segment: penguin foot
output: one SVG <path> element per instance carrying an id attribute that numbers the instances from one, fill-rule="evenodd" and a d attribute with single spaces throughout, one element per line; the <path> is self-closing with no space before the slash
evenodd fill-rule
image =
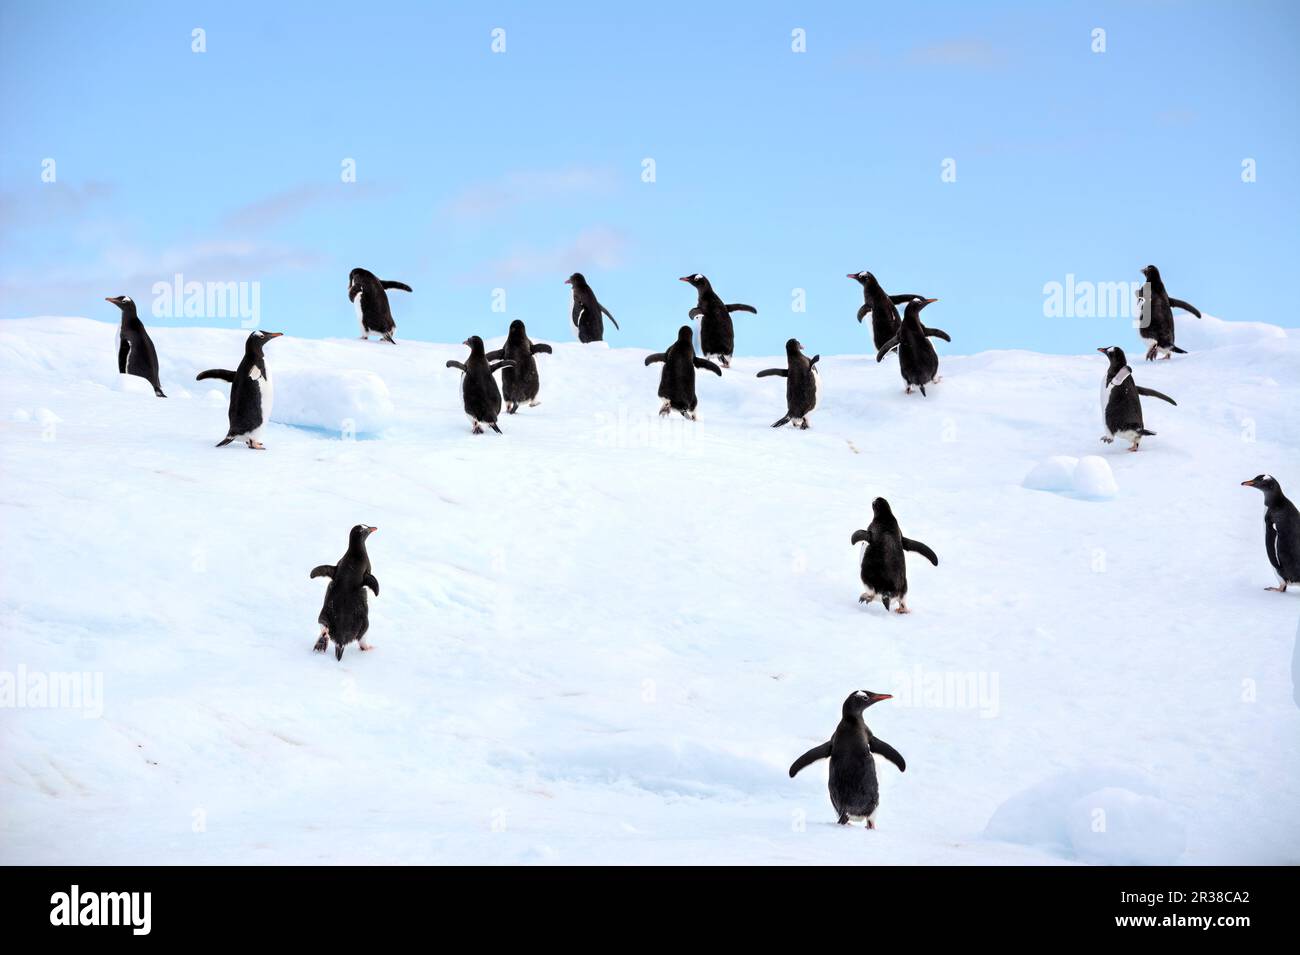
<path id="1" fill-rule="evenodd" d="M 472 429 L 472 434 L 482 434 L 484 433 L 482 428 L 478 422 L 474 422 Z"/>
<path id="2" fill-rule="evenodd" d="M 507 414 L 515 414 L 518 408 L 518 404 L 516 403 L 512 402 L 507 405 Z"/>
<path id="3" fill-rule="evenodd" d="M 1271 592 L 1277 592 L 1282 593 L 1286 592 L 1287 588 L 1287 584 L 1284 583 L 1278 586 L 1274 586 L 1266 587 L 1265 590 Z"/>
<path id="4" fill-rule="evenodd" d="M 1139 451 L 1139 447 L 1138 443 L 1134 443 L 1131 447 L 1126 450 L 1131 453 Z"/>
<path id="5" fill-rule="evenodd" d="M 541 403 L 539 399 L 533 399 L 528 402 L 529 407 L 537 407 Z"/>
<path id="6" fill-rule="evenodd" d="M 1111 435 L 1103 435 L 1100 440 L 1104 443 L 1109 444 L 1114 443 L 1114 437 Z"/>
<path id="7" fill-rule="evenodd" d="M 905 387 L 905 394 L 909 394 L 908 395 L 912 394 L 912 387 L 910 384 Z"/>
<path id="8" fill-rule="evenodd" d="M 911 611 L 906 605 L 904 601 L 900 600 L 899 604 L 895 612 L 899 614 L 909 614 Z"/>
<path id="9" fill-rule="evenodd" d="M 328 636 L 322 635 L 318 640 L 314 646 L 314 652 L 325 652 L 328 646 Z"/>
<path id="10" fill-rule="evenodd" d="M 367 652 L 376 649 L 375 645 L 369 644 L 363 640 L 360 644 L 359 648 L 361 652 Z"/>
<path id="11" fill-rule="evenodd" d="M 876 598 L 876 594 L 869 592 L 864 592 L 859 599 L 859 603 L 871 604 Z"/>
<path id="12" fill-rule="evenodd" d="M 809 424 L 806 419 L 802 419 L 799 423 L 800 430 L 809 430 Z"/>
<path id="13" fill-rule="evenodd" d="M 874 830 L 877 828 L 874 819 L 868 816 L 866 823 L 866 828 L 869 830 Z"/>
<path id="14" fill-rule="evenodd" d="M 259 450 L 265 450 L 265 446 L 259 441 L 250 438 L 247 443 L 250 449 Z"/>
<path id="15" fill-rule="evenodd" d="M 1152 345 L 1148 350 L 1145 356 L 1145 361 L 1154 361 L 1158 349 L 1158 345 Z"/>
<path id="16" fill-rule="evenodd" d="M 661 407 L 659 414 L 661 416 L 666 416 L 670 413 L 671 409 L 671 402 L 665 401 Z"/>

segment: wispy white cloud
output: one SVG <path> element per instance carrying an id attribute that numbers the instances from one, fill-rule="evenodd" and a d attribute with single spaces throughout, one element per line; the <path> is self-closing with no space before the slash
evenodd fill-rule
<path id="1" fill-rule="evenodd" d="M 264 229 L 298 217 L 311 209 L 335 203 L 343 203 L 373 198 L 385 194 L 388 190 L 383 187 L 365 183 L 345 183 L 341 181 L 333 184 L 309 183 L 283 190 L 237 207 L 221 218 L 220 227 L 230 230 L 253 230 Z"/>
<path id="2" fill-rule="evenodd" d="M 570 167 L 552 170 L 523 170 L 511 172 L 493 181 L 475 184 L 456 194 L 443 204 L 442 211 L 453 218 L 464 220 L 484 219 L 527 204 L 576 196 L 606 194 L 614 188 L 615 178 L 611 170 L 591 167 Z"/>
<path id="3" fill-rule="evenodd" d="M 487 263 L 460 276 L 462 282 L 503 282 L 546 275 L 567 276 L 574 271 L 600 271 L 618 268 L 625 264 L 629 241 L 625 234 L 611 227 L 599 226 L 583 230 L 570 241 L 543 248 L 527 247 L 517 249 L 500 258 Z"/>

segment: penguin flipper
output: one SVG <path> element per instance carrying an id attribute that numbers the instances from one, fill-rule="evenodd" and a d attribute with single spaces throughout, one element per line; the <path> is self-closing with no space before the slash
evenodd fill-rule
<path id="1" fill-rule="evenodd" d="M 690 309 L 688 313 L 688 318 L 693 320 L 699 317 L 703 314 L 703 309 L 697 306 Z"/>
<path id="2" fill-rule="evenodd" d="M 893 747 L 873 735 L 870 740 L 870 748 L 871 752 L 884 758 L 895 764 L 900 772 L 905 772 L 906 765 L 902 756 Z"/>
<path id="3" fill-rule="evenodd" d="M 1178 405 L 1173 399 L 1153 389 L 1146 388 L 1138 385 L 1136 389 L 1139 395 L 1157 398 L 1165 401 L 1175 406 Z"/>
<path id="4" fill-rule="evenodd" d="M 371 589 L 376 597 L 379 596 L 379 585 L 377 579 L 371 574 L 367 574 L 363 580 L 363 584 Z"/>
<path id="5" fill-rule="evenodd" d="M 1266 549 L 1270 561 L 1278 575 L 1281 576 L 1282 572 L 1280 561 L 1277 555 L 1277 549 L 1276 545 L 1278 534 L 1276 525 L 1270 521 L 1265 520 L 1266 532 Z"/>
<path id="6" fill-rule="evenodd" d="M 916 298 L 923 298 L 925 297 L 913 294 L 902 294 L 898 295 L 890 295 L 889 299 L 893 305 L 903 305 L 911 301 Z"/>
<path id="7" fill-rule="evenodd" d="M 1198 319 L 1202 318 L 1202 314 L 1197 308 L 1186 302 L 1175 298 L 1169 297 L 1169 305 L 1174 308 L 1180 308 L 1195 315 Z"/>
<path id="8" fill-rule="evenodd" d="M 859 529 L 854 532 L 851 538 L 851 544 L 854 545 L 868 541 L 868 531 L 864 529 Z"/>
<path id="9" fill-rule="evenodd" d="M 350 285 L 348 291 L 348 295 L 349 301 L 354 301 L 361 291 L 361 287 L 356 285 Z"/>
<path id="10" fill-rule="evenodd" d="M 233 371 L 222 369 L 210 369 L 199 373 L 196 377 L 196 380 L 217 379 L 225 381 L 233 384 L 237 374 Z"/>
<path id="11" fill-rule="evenodd" d="M 647 356 L 644 362 L 645 365 L 648 366 L 654 363 L 665 362 L 667 357 L 665 353 L 655 353 Z"/>
<path id="12" fill-rule="evenodd" d="M 788 369 L 772 368 L 770 369 L 766 369 L 757 373 L 756 377 L 760 378 L 770 376 L 788 377 Z"/>
<path id="13" fill-rule="evenodd" d="M 548 344 L 542 343 L 534 343 L 531 348 L 531 354 L 537 354 L 542 353 L 549 354 L 553 353 L 552 347 Z"/>
<path id="14" fill-rule="evenodd" d="M 939 560 L 933 551 L 926 545 L 918 541 L 908 539 L 904 537 L 901 542 L 904 550 L 917 553 L 929 560 L 934 566 L 938 566 Z"/>
<path id="15" fill-rule="evenodd" d="M 382 281 L 381 284 L 383 288 L 387 290 L 392 289 L 400 290 L 408 292 L 413 292 L 412 288 L 408 285 L 404 283 L 395 281 Z"/>
<path id="16" fill-rule="evenodd" d="M 820 359 L 820 355 L 818 354 L 813 356 L 813 357 L 810 361 L 810 367 L 816 365 Z"/>
<path id="17" fill-rule="evenodd" d="M 722 372 L 718 365 L 706 359 L 698 357 L 694 359 L 694 364 L 697 369 L 712 371 L 720 377 L 722 376 Z"/>
<path id="18" fill-rule="evenodd" d="M 857 313 L 857 319 L 859 323 L 863 322 L 864 318 L 872 312 L 872 307 L 868 304 L 863 304 L 859 309 Z"/>
<path id="19" fill-rule="evenodd" d="M 757 309 L 752 306 L 744 304 L 727 304 L 725 307 L 729 313 L 739 311 L 757 314 Z"/>
<path id="20" fill-rule="evenodd" d="M 584 312 L 583 306 L 575 300 L 572 310 L 571 315 L 572 324 L 577 328 L 579 325 L 581 316 Z"/>
<path id="21" fill-rule="evenodd" d="M 494 373 L 503 368 L 515 368 L 516 364 L 514 360 L 502 360 L 496 362 L 490 366 L 490 371 Z"/>
<path id="22" fill-rule="evenodd" d="M 313 579 L 322 576 L 327 577 L 332 579 L 334 575 L 335 569 L 335 565 L 319 565 L 312 570 L 309 575 L 309 579 Z"/>
<path id="23" fill-rule="evenodd" d="M 119 373 L 125 374 L 127 365 L 127 357 L 130 350 L 129 342 L 124 338 L 122 338 L 119 345 L 118 354 L 118 361 Z"/>
<path id="24" fill-rule="evenodd" d="M 498 349 L 493 351 L 486 353 L 485 358 L 489 361 L 496 361 L 504 358 L 504 349 Z"/>
<path id="25" fill-rule="evenodd" d="M 614 324 L 615 328 L 621 330 L 613 315 L 602 305 L 598 307 L 602 313 Z"/>
<path id="26" fill-rule="evenodd" d="M 888 352 L 900 344 L 900 335 L 896 334 L 879 349 L 876 358 L 877 362 L 880 363 Z"/>
<path id="27" fill-rule="evenodd" d="M 466 369 L 464 364 L 455 360 L 449 360 L 445 363 L 447 368 L 456 368 L 465 373 Z"/>
<path id="28" fill-rule="evenodd" d="M 926 327 L 923 329 L 926 336 L 933 337 L 937 337 L 949 342 L 951 342 L 950 336 L 944 331 L 940 329 Z"/>
<path id="29" fill-rule="evenodd" d="M 789 775 L 792 778 L 805 767 L 816 761 L 831 757 L 832 743 L 828 741 L 811 749 L 802 755 L 790 766 Z"/>

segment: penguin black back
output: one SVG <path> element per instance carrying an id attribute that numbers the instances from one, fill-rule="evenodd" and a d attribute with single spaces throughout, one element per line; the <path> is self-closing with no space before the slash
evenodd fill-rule
<path id="1" fill-rule="evenodd" d="M 548 344 L 534 344 L 528 337 L 524 323 L 515 319 L 510 326 L 504 347 L 486 354 L 487 361 L 498 361 L 505 359 L 508 363 L 502 369 L 502 390 L 509 414 L 514 414 L 520 404 L 526 402 L 531 406 L 536 406 L 540 385 L 538 370 L 534 356 L 540 353 L 551 354 L 553 349 Z"/>
<path id="2" fill-rule="evenodd" d="M 879 350 L 898 333 L 901 324 L 901 320 L 896 306 L 920 297 L 913 294 L 888 295 L 871 272 L 864 271 L 856 273 L 848 273 L 846 277 L 856 280 L 861 284 L 864 294 L 864 303 L 858 310 L 857 319 L 860 324 L 869 314 L 872 324 L 873 345 Z"/>
<path id="3" fill-rule="evenodd" d="M 1243 486 L 1254 487 L 1263 492 L 1265 505 L 1265 544 L 1268 557 L 1278 578 L 1279 585 L 1266 588 L 1271 591 L 1286 592 L 1288 585 L 1300 585 L 1300 512 L 1284 494 L 1277 480 L 1269 474 L 1262 474 L 1243 482 Z"/>
<path id="4" fill-rule="evenodd" d="M 475 335 L 465 340 L 464 344 L 470 348 L 470 354 L 465 363 L 453 360 L 446 361 L 447 368 L 457 368 L 463 372 L 461 382 L 464 409 L 472 424 L 472 434 L 483 434 L 482 424 L 487 424 L 495 433 L 502 434 L 497 422 L 502 402 L 501 394 L 493 375 L 499 369 L 513 366 L 512 362 L 504 360 L 493 363 L 488 360 L 482 339 Z"/>
<path id="5" fill-rule="evenodd" d="M 920 554 L 937 567 L 939 559 L 930 548 L 921 542 L 905 538 L 888 502 L 881 496 L 873 501 L 873 519 L 868 528 L 855 531 L 851 538 L 851 544 L 863 544 L 860 574 L 865 589 L 859 603 L 870 603 L 880 596 L 886 610 L 890 609 L 891 600 L 898 599 L 897 613 L 904 614 L 910 612 L 906 606 L 907 583 L 905 552 L 910 551 Z"/>
<path id="6" fill-rule="evenodd" d="M 838 824 L 845 825 L 853 819 L 866 819 L 868 828 L 875 829 L 875 815 L 879 805 L 879 789 L 874 754 L 893 762 L 902 773 L 907 768 L 903 757 L 891 746 L 871 733 L 863 718 L 865 709 L 883 700 L 891 699 L 892 695 L 860 690 L 849 695 L 842 707 L 842 717 L 830 740 L 806 752 L 791 765 L 789 772 L 791 779 L 806 766 L 821 759 L 830 758 L 828 789 L 833 808 L 839 813 Z"/>
<path id="7" fill-rule="evenodd" d="M 787 414 L 771 425 L 775 428 L 790 422 L 804 431 L 809 427 L 808 416 L 815 408 L 818 400 L 819 380 L 815 366 L 821 356 L 815 355 L 811 360 L 804 356 L 802 343 L 792 337 L 786 342 L 787 369 L 773 368 L 758 372 L 756 377 L 778 376 L 786 378 Z"/>
<path id="8" fill-rule="evenodd" d="M 926 395 L 926 385 L 940 380 L 938 374 L 939 360 L 934 348 L 929 341 L 929 337 L 937 337 L 950 342 L 948 334 L 941 329 L 925 327 L 920 321 L 920 312 L 938 299 L 924 299 L 917 297 L 907 303 L 897 334 L 878 349 L 877 362 L 881 362 L 891 349 L 898 347 L 899 368 L 906 385 L 906 392 L 910 394 L 913 386 L 918 387 L 922 395 Z"/>
<path id="9" fill-rule="evenodd" d="M 698 298 L 696 306 L 689 311 L 689 318 L 700 321 L 700 348 L 705 358 L 714 359 L 724 368 L 730 367 L 730 360 L 734 353 L 734 328 L 730 313 L 739 311 L 757 314 L 755 307 L 744 304 L 725 304 L 713 289 L 708 279 L 700 273 L 679 278 L 696 289 Z"/>
<path id="10" fill-rule="evenodd" d="M 330 579 L 318 619 L 322 632 L 313 649 L 324 653 L 330 640 L 334 640 L 336 660 L 341 660 L 346 644 L 360 640 L 360 650 L 367 651 L 373 648 L 364 640 L 369 626 L 367 589 L 371 590 L 375 596 L 379 596 L 379 583 L 373 575 L 365 541 L 379 528 L 365 525 L 355 525 L 350 532 L 348 548 L 343 557 L 334 565 L 319 565 L 310 572 L 309 578 L 326 577 Z"/>
<path id="11" fill-rule="evenodd" d="M 392 316 L 387 290 L 393 289 L 412 292 L 411 286 L 401 282 L 382 280 L 366 269 L 354 268 L 349 275 L 348 298 L 353 302 L 361 328 L 361 338 L 366 341 L 371 333 L 380 334 L 381 340 L 394 344 L 395 321 Z"/>
<path id="12" fill-rule="evenodd" d="M 1148 265 L 1141 270 L 1146 281 L 1139 300 L 1142 310 L 1139 325 L 1139 331 L 1142 338 L 1149 340 L 1151 344 L 1145 356 L 1147 361 L 1155 360 L 1158 353 L 1165 359 L 1171 358 L 1173 353 L 1186 354 L 1185 350 L 1175 345 L 1176 329 L 1172 308 L 1180 308 L 1195 315 L 1198 319 L 1202 317 L 1200 311 L 1188 303 L 1169 296 L 1158 269 L 1153 265 Z"/>
<path id="13" fill-rule="evenodd" d="M 263 353 L 264 346 L 275 338 L 281 337 L 283 333 L 254 330 L 246 340 L 244 355 L 236 370 L 210 369 L 197 374 L 196 380 L 217 379 L 229 382 L 232 386 L 228 411 L 229 428 L 225 438 L 216 445 L 222 447 L 236 440 L 245 441 L 251 449 L 264 450 L 260 440 L 265 423 L 270 420 L 273 398 L 273 388 L 270 374 Z"/>
<path id="14" fill-rule="evenodd" d="M 151 384 L 157 397 L 166 397 L 161 388 L 158 359 L 154 345 L 138 315 L 135 303 L 129 296 L 115 296 L 104 299 L 120 308 L 121 320 L 118 335 L 118 369 L 120 374 L 127 374 L 145 379 Z"/>
<path id="15" fill-rule="evenodd" d="M 598 300 L 582 273 L 574 272 L 565 282 L 571 286 L 572 297 L 571 310 L 571 320 L 580 342 L 585 343 L 603 340 L 604 329 L 602 315 L 609 318 L 617 330 L 618 324 L 611 313 Z"/>
<path id="16" fill-rule="evenodd" d="M 721 369 L 713 362 L 695 356 L 692 328 L 683 325 L 679 330 L 676 342 L 663 353 L 650 354 L 645 360 L 646 367 L 658 362 L 664 363 L 658 393 L 664 401 L 659 413 L 662 417 L 674 409 L 690 420 L 696 420 L 697 399 L 695 385 L 695 369 L 709 370 L 721 377 Z"/>
<path id="17" fill-rule="evenodd" d="M 1156 397 L 1176 406 L 1174 399 L 1155 390 L 1137 386 L 1123 350 L 1115 345 L 1096 349 L 1108 358 L 1108 368 L 1102 384 L 1101 401 L 1106 432 L 1100 439 L 1105 443 L 1112 443 L 1117 436 L 1132 442 L 1129 451 L 1136 452 L 1143 437 L 1154 436 L 1155 432 L 1145 429 L 1140 396 Z"/>

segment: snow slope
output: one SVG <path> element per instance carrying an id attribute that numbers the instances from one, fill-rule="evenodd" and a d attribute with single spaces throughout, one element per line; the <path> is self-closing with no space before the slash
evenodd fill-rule
<path id="1" fill-rule="evenodd" d="M 0 324 L 1 674 L 102 674 L 102 700 L 79 708 L 0 707 L 0 861 L 35 863 L 432 862 L 785 863 L 1300 862 L 1300 715 L 1292 685 L 1300 593 L 1269 594 L 1260 494 L 1239 482 L 1267 470 L 1300 500 L 1300 332 L 1206 320 L 1180 323 L 1192 355 L 1134 369 L 1138 380 L 1179 400 L 1148 403 L 1149 438 L 1137 455 L 1099 442 L 1102 357 L 1001 352 L 943 359 L 944 380 L 926 397 L 903 395 L 895 358 L 823 357 L 822 405 L 807 433 L 767 427 L 783 413 L 783 381 L 753 374 L 784 359 L 739 359 L 726 377 L 700 376 L 701 422 L 655 418 L 658 369 L 642 367 L 643 351 L 561 343 L 541 358 L 542 405 L 503 420 L 504 436 L 473 437 L 459 406 L 457 346 L 278 339 L 266 348 L 278 402 L 264 452 L 211 447 L 225 432 L 226 385 L 192 380 L 200 368 L 236 365 L 246 331 L 154 328 L 166 401 L 114 373 L 113 325 L 49 317 Z M 880 830 L 839 829 L 826 795 L 824 761 L 789 780 L 788 763 L 834 730 L 843 697 L 859 687 L 896 694 L 867 712 L 870 727 L 907 757 L 906 774 L 881 761 Z M 351 525 L 378 525 L 369 547 L 382 595 L 372 602 L 372 654 L 311 654 L 324 583 L 307 572 L 342 555 Z M 910 617 L 860 606 L 853 531 L 869 522 L 873 496 L 889 498 L 906 534 L 930 544 L 942 563 L 910 560 Z M 1134 332 L 1105 327 L 1099 341 L 1142 355 Z"/>

